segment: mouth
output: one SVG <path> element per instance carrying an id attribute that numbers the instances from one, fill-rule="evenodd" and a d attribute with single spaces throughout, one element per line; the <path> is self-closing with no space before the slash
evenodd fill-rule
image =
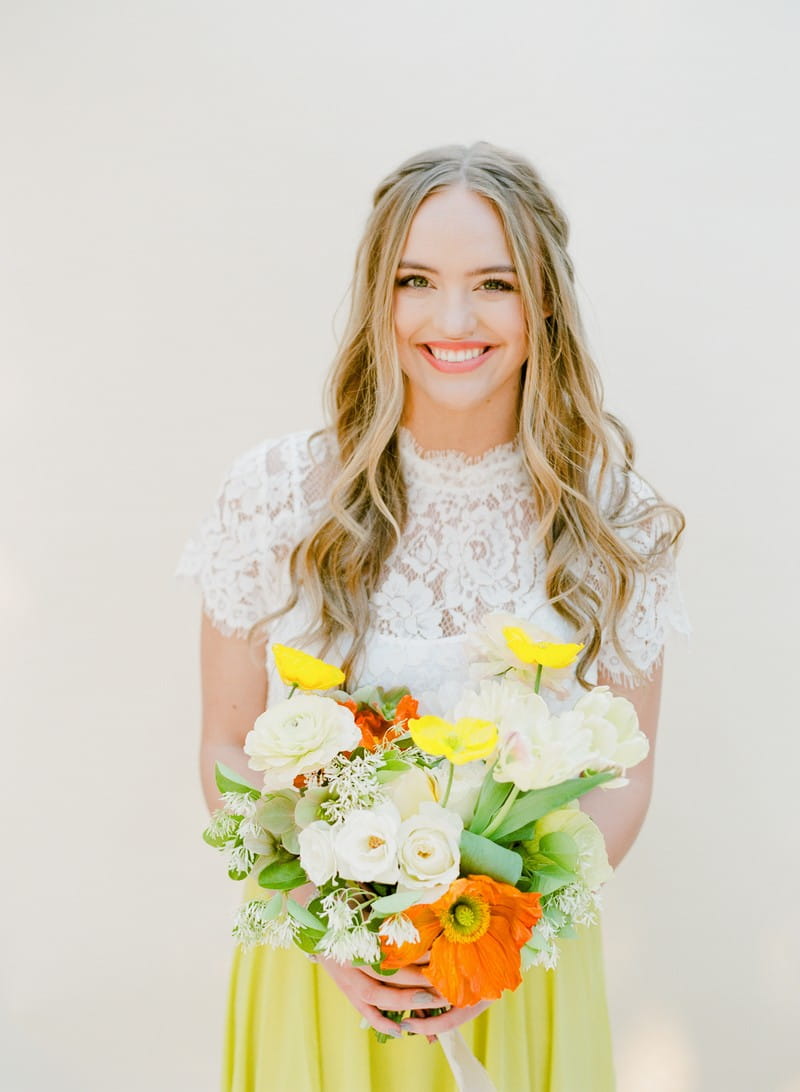
<path id="1" fill-rule="evenodd" d="M 449 373 L 462 373 L 474 370 L 482 365 L 497 346 L 472 342 L 457 349 L 444 348 L 437 345 L 422 344 L 417 347 L 425 359 L 438 371 Z"/>

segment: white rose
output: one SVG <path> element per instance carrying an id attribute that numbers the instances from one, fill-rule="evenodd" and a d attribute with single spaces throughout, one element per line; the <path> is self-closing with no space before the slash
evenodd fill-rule
<path id="1" fill-rule="evenodd" d="M 339 874 L 344 878 L 362 882 L 396 883 L 399 874 L 397 860 L 398 836 L 401 820 L 397 808 L 390 801 L 370 809 L 360 809 L 349 812 L 341 824 L 334 829 L 334 850 Z"/>
<path id="2" fill-rule="evenodd" d="M 544 714 L 539 714 L 535 720 L 517 719 L 507 721 L 504 726 L 493 776 L 497 782 L 512 782 L 523 791 L 547 787 L 578 776 L 583 770 L 592 766 L 593 757 L 592 734 L 585 724 L 583 713 L 574 711 L 551 717 L 545 708 Z"/>
<path id="3" fill-rule="evenodd" d="M 417 811 L 422 802 L 435 802 L 439 794 L 438 783 L 429 772 L 417 766 L 413 767 L 383 785 L 384 789 L 387 795 L 397 808 L 402 820 L 407 819 Z"/>
<path id="4" fill-rule="evenodd" d="M 623 697 L 617 696 L 606 686 L 597 686 L 576 703 L 575 710 L 584 715 L 586 725 L 592 733 L 596 769 L 613 768 L 625 770 L 639 763 L 648 755 L 649 741 L 639 728 L 638 716 L 632 703 Z"/>
<path id="5" fill-rule="evenodd" d="M 487 767 L 485 761 L 478 760 L 453 766 L 453 776 L 446 809 L 459 815 L 465 826 L 473 819 L 475 808 Z M 442 763 L 434 770 L 438 785 L 437 799 L 443 799 L 449 774 L 448 767 L 450 763 Z"/>
<path id="6" fill-rule="evenodd" d="M 336 860 L 334 850 L 334 828 L 324 821 L 316 820 L 301 831 L 298 837 L 300 862 L 310 881 L 318 887 L 328 882 L 336 874 Z"/>
<path id="7" fill-rule="evenodd" d="M 317 771 L 341 751 L 353 750 L 362 737 L 351 711 L 330 698 L 311 694 L 300 694 L 278 703 L 259 716 L 245 740 L 244 750 L 250 757 L 249 768 L 264 771 L 264 787 L 269 790 L 289 788 L 297 776 Z"/>
<path id="8" fill-rule="evenodd" d="M 406 820 L 399 829 L 399 846 L 400 882 L 404 888 L 413 890 L 451 884 L 458 876 L 460 861 L 460 850 L 459 846 L 463 825 L 460 816 L 432 803 L 422 803 L 417 814 Z"/>

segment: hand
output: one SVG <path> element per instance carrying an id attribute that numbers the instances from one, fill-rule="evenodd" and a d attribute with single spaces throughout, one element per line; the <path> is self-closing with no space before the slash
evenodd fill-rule
<path id="1" fill-rule="evenodd" d="M 471 1006 L 461 1007 L 451 1007 L 448 1012 L 435 1016 L 418 1018 L 410 1017 L 403 1021 L 403 1028 L 413 1033 L 425 1035 L 429 1042 L 433 1042 L 438 1034 L 452 1030 L 477 1016 L 493 1003 L 489 1000 L 485 1000 Z"/>
<path id="2" fill-rule="evenodd" d="M 408 967 L 400 970 L 390 977 L 378 975 L 368 967 L 355 967 L 349 964 L 342 965 L 333 960 L 318 957 L 318 961 L 356 1009 L 376 1031 L 398 1038 L 403 1030 L 414 1030 L 410 1026 L 414 1021 L 408 1020 L 399 1025 L 384 1015 L 381 1010 L 394 1011 L 436 1009 L 448 1006 L 447 1001 L 438 994 L 421 971 Z M 419 1025 L 426 1023 L 424 1018 L 416 1021 Z"/>

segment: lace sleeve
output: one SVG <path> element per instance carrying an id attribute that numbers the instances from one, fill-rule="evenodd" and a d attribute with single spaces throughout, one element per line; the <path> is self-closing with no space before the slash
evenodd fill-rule
<path id="1" fill-rule="evenodd" d="M 688 637 L 690 628 L 677 574 L 674 548 L 655 556 L 646 572 L 637 573 L 630 600 L 618 621 L 616 644 L 611 634 L 604 634 L 598 659 L 598 669 L 620 684 L 634 686 L 639 682 L 621 658 L 619 651 L 620 646 L 636 669 L 649 676 L 660 661 L 668 634 L 672 631 Z M 641 523 L 620 529 L 620 533 L 640 555 L 645 556 L 652 552 L 659 538 L 666 530 L 665 517 L 658 511 Z M 650 486 L 634 473 L 629 472 L 630 491 L 621 522 L 635 516 L 637 509 L 649 505 L 656 497 Z"/>
<path id="2" fill-rule="evenodd" d="M 294 513 L 292 459 L 285 443 L 265 441 L 236 459 L 221 485 L 213 508 L 187 543 L 179 560 L 175 575 L 194 579 L 202 590 L 204 610 L 219 631 L 226 636 L 244 637 L 255 623 L 279 605 L 283 595 L 281 569 L 288 553 L 288 527 Z"/>

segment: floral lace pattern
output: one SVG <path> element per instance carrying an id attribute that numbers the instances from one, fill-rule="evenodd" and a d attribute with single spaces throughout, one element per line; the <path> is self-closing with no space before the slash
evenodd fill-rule
<path id="1" fill-rule="evenodd" d="M 372 599 L 373 617 L 361 679 L 410 687 L 429 712 L 446 712 L 468 680 L 469 671 L 464 638 L 488 612 L 502 610 L 530 619 L 565 641 L 575 635 L 547 601 L 544 589 L 545 558 L 541 546 L 534 544 L 534 511 L 521 451 L 515 442 L 499 445 L 475 459 L 453 451 L 423 451 L 408 430 L 400 429 L 398 446 L 401 465 L 408 491 L 409 517 L 403 539 L 388 560 L 385 577 Z M 301 432 L 259 444 L 236 459 L 220 488 L 215 506 L 183 551 L 176 575 L 195 578 L 202 588 L 205 611 L 222 634 L 244 636 L 252 625 L 286 600 L 289 590 L 288 561 L 292 548 L 321 519 L 336 448 L 331 434 Z M 640 579 L 618 632 L 631 662 L 646 672 L 656 665 L 670 627 L 685 633 L 688 629 L 671 554 Z M 302 604 L 273 623 L 272 640 L 290 642 L 309 624 Z M 620 682 L 633 681 L 611 642 L 605 642 L 596 666 Z M 629 540 L 641 553 L 650 550 L 657 520 L 631 531 Z M 630 503 L 639 504 L 647 495 L 647 485 L 633 477 Z M 598 588 L 603 582 L 599 565 L 589 573 Z"/>

